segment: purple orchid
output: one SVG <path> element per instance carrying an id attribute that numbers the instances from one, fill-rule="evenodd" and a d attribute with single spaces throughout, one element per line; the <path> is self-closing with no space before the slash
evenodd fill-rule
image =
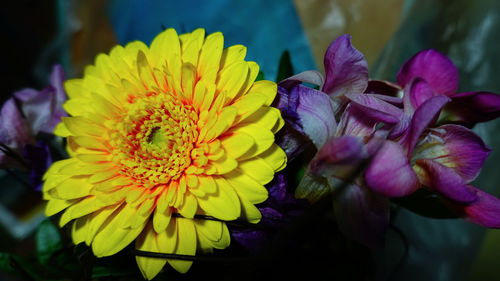
<path id="1" fill-rule="evenodd" d="M 41 181 L 41 177 L 52 161 L 47 144 L 42 141 L 37 141 L 36 136 L 40 133 L 47 133 L 51 134 L 57 124 L 65 114 L 62 108 L 62 104 L 66 99 L 66 95 L 63 89 L 62 83 L 64 79 L 64 74 L 61 67 L 57 65 L 53 68 L 50 78 L 51 85 L 40 91 L 32 89 L 24 89 L 17 92 L 3 104 L 0 113 L 0 167 L 5 168 L 14 168 L 29 171 L 32 183 L 39 189 Z"/>
<path id="2" fill-rule="evenodd" d="M 325 77 L 315 71 L 307 71 L 289 78 L 280 83 L 278 104 L 288 125 L 311 140 L 318 151 L 309 164 L 307 171 L 296 191 L 296 197 L 305 198 L 313 202 L 329 193 L 338 191 L 338 196 L 334 197 L 335 214 L 340 228 L 346 236 L 370 246 L 381 245 L 389 220 L 389 200 L 364 186 L 362 177 L 355 174 L 359 166 L 372 157 L 391 130 L 402 118 L 404 110 L 392 104 L 391 98 L 384 95 L 370 94 L 363 94 L 368 84 L 367 64 L 362 54 L 351 45 L 349 35 L 344 35 L 335 40 L 328 49 L 325 56 Z M 303 82 L 318 85 L 319 91 L 299 84 Z M 337 190 L 337 186 L 346 186 L 341 190 Z M 338 116 L 340 121 L 336 122 Z"/>
<path id="3" fill-rule="evenodd" d="M 374 92 L 383 93 L 392 96 L 396 95 L 401 89 L 407 87 L 418 78 L 426 82 L 429 89 L 435 95 L 442 95 L 450 97 L 451 101 L 444 107 L 441 118 L 443 122 L 452 122 L 470 127 L 479 122 L 486 122 L 500 117 L 500 96 L 494 93 L 483 91 L 478 91 L 457 93 L 459 82 L 459 74 L 458 70 L 451 60 L 436 50 L 430 49 L 419 52 L 411 58 L 402 66 L 397 75 L 397 82 L 400 86 L 388 83 L 384 85 L 382 81 L 370 81 L 367 92 Z"/>
<path id="4" fill-rule="evenodd" d="M 362 94 L 368 85 L 368 70 L 367 63 L 362 53 L 353 47 L 349 35 L 343 35 L 333 41 L 326 51 L 324 59 L 325 76 L 316 71 L 306 71 L 281 81 L 278 88 L 279 93 L 277 107 L 281 110 L 285 120 L 293 130 L 308 137 L 318 149 L 324 145 L 330 136 L 334 134 L 336 125 L 336 116 L 349 100 L 346 96 Z M 286 152 L 291 150 L 287 144 L 291 143 L 295 144 L 301 142 L 293 140 L 297 135 L 291 137 L 285 136 L 282 141 Z M 319 86 L 319 91 L 299 84 L 304 82 Z"/>
<path id="5" fill-rule="evenodd" d="M 490 150 L 479 137 L 470 130 L 460 125 L 443 125 L 436 128 L 432 127 L 441 111 L 451 100 L 448 96 L 441 94 L 436 95 L 427 82 L 415 77 L 406 89 L 403 99 L 405 116 L 401 122 L 405 128 L 401 135 L 385 141 L 380 150 L 374 157 L 364 175 L 367 186 L 374 191 L 387 197 L 399 197 L 408 195 L 420 188 L 424 187 L 440 195 L 448 207 L 472 222 L 483 226 L 496 228 L 500 227 L 500 200 L 468 184 L 476 178 Z"/>
<path id="6" fill-rule="evenodd" d="M 500 200 L 479 190 L 469 184 L 477 175 L 490 151 L 480 138 L 467 128 L 457 125 L 434 126 L 443 108 L 455 116 L 455 120 L 467 125 L 499 117 L 498 96 L 492 93 L 476 92 L 457 94 L 458 82 L 458 72 L 455 67 L 446 57 L 432 50 L 422 52 L 405 64 L 398 75 L 399 86 L 386 81 L 368 81 L 366 63 L 361 53 L 352 47 L 348 36 L 342 36 L 331 44 L 325 56 L 326 79 L 316 71 L 307 71 L 289 78 L 280 83 L 278 104 L 289 127 L 310 139 L 317 149 L 317 153 L 309 164 L 307 172 L 296 190 L 296 197 L 315 201 L 327 194 L 334 193 L 334 209 L 340 228 L 346 236 L 369 246 L 376 246 L 382 244 L 389 220 L 389 198 L 408 196 L 423 186 L 440 195 L 446 205 L 460 215 L 475 223 L 489 227 L 500 227 Z M 319 85 L 319 91 L 299 84 L 303 82 Z M 473 105 L 466 110 L 458 107 L 467 101 Z M 285 137 L 286 144 L 293 143 L 295 149 L 298 142 Z M 359 175 L 359 167 L 368 163 L 367 168 Z"/>

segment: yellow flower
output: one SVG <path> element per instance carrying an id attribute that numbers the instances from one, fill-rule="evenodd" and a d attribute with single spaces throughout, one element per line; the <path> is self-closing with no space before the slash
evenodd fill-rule
<path id="1" fill-rule="evenodd" d="M 268 193 L 264 185 L 271 181 L 275 173 L 286 166 L 286 155 L 274 142 L 274 134 L 284 125 L 279 110 L 270 106 L 276 94 L 276 84 L 265 80 L 255 82 L 259 69 L 257 63 L 245 61 L 246 47 L 238 45 L 223 49 L 223 34 L 215 33 L 205 36 L 203 28 L 178 36 L 175 30 L 169 28 L 157 36 L 149 47 L 141 42 L 134 42 L 113 48 L 109 55 L 100 54 L 93 65 L 86 67 L 83 79 L 68 80 L 65 85 L 69 98 L 64 107 L 71 117 L 64 118 L 54 131 L 57 135 L 67 137 L 69 158 L 54 163 L 47 172 L 43 189 L 44 197 L 48 202 L 45 214 L 53 215 L 64 210 L 60 220 L 61 227 L 72 221 L 72 237 L 75 244 L 85 242 L 98 257 L 113 255 L 134 241 L 137 249 L 154 252 L 193 255 L 198 251 L 208 252 L 227 247 L 231 241 L 225 222 L 200 219 L 194 215 L 212 216 L 222 221 L 242 219 L 257 223 L 262 216 L 254 204 L 267 200 Z M 178 271 L 184 273 L 191 267 L 191 261 L 157 259 L 137 256 L 136 260 L 145 278 L 152 279 L 167 262 Z"/>

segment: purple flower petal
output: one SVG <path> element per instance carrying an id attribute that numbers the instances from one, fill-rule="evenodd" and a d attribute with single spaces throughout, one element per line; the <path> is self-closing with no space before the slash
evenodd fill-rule
<path id="1" fill-rule="evenodd" d="M 425 81 L 419 78 L 414 79 L 405 87 L 404 92 L 403 100 L 404 106 L 404 114 L 400 117 L 399 121 L 395 127 L 394 127 L 389 136 L 389 139 L 394 139 L 398 138 L 405 133 L 411 124 L 411 120 L 414 114 L 416 109 L 421 106 L 424 102 L 433 97 L 435 94 L 433 91 Z"/>
<path id="2" fill-rule="evenodd" d="M 413 170 L 403 149 L 400 145 L 392 141 L 386 141 L 374 156 L 365 172 L 364 176 L 367 186 L 378 193 L 388 197 L 399 197 L 408 195 L 415 191 L 420 185 L 417 176 Z"/>
<path id="3" fill-rule="evenodd" d="M 284 151 L 287 156 L 287 161 L 290 162 L 292 161 L 313 143 L 303 134 L 297 131 L 290 126 L 284 126 L 276 136 L 276 142 Z"/>
<path id="4" fill-rule="evenodd" d="M 446 105 L 445 110 L 453 115 L 452 121 L 459 121 L 463 123 L 472 125 L 476 123 L 489 121 L 500 117 L 500 95 L 489 92 L 465 92 L 453 95 L 452 100 L 449 104 Z"/>
<path id="5" fill-rule="evenodd" d="M 321 176 L 327 178 L 332 176 L 342 178 L 349 177 L 362 161 L 368 158 L 368 151 L 363 142 L 362 138 L 351 136 L 342 136 L 336 138 L 330 139 L 317 153 L 309 165 L 309 172 L 315 176 Z"/>
<path id="6" fill-rule="evenodd" d="M 19 150 L 25 145 L 29 143 L 33 143 L 34 141 L 29 129 L 28 125 L 25 120 L 22 116 L 18 108 L 14 99 L 10 98 L 4 103 L 0 112 L 0 142 L 14 150 Z"/>
<path id="7" fill-rule="evenodd" d="M 355 106 L 353 102 L 347 105 L 347 106 L 340 118 L 340 119 L 337 131 L 337 135 L 346 135 L 362 137 L 372 136 L 376 131 L 376 126 L 379 121 L 367 115 L 364 110 L 362 110 L 361 106 Z"/>
<path id="8" fill-rule="evenodd" d="M 278 86 L 278 93 L 277 98 L 275 101 L 275 106 L 280 110 L 283 117 L 287 124 L 291 126 L 295 130 L 303 134 L 302 125 L 299 120 L 299 117 L 297 113 L 297 109 L 299 101 L 299 92 L 297 89 L 293 88 L 290 90 L 280 86 Z"/>
<path id="9" fill-rule="evenodd" d="M 468 187 L 477 195 L 478 199 L 471 204 L 466 204 L 450 203 L 452 209 L 457 210 L 466 217 L 466 219 L 473 223 L 486 227 L 493 228 L 500 228 L 500 199 L 483 191 L 471 186 Z"/>
<path id="10" fill-rule="evenodd" d="M 467 183 L 475 179 L 479 173 L 486 159 L 491 151 L 482 140 L 481 138 L 472 131 L 464 127 L 457 125 L 443 125 L 436 129 L 431 131 L 429 136 L 425 138 L 423 143 L 416 154 L 414 158 L 424 158 L 434 160 L 452 169 Z"/>
<path id="11" fill-rule="evenodd" d="M 279 86 L 283 87 L 287 89 L 290 89 L 302 83 L 308 83 L 310 84 L 319 86 L 320 88 L 324 85 L 324 80 L 323 76 L 320 72 L 313 70 L 308 70 L 310 71 L 305 71 L 290 77 L 284 80 L 279 83 Z"/>
<path id="12" fill-rule="evenodd" d="M 411 155 L 415 146 L 423 132 L 427 129 L 436 118 L 444 105 L 450 101 L 450 98 L 441 95 L 433 97 L 425 101 L 415 112 L 412 118 L 408 132 L 403 136 L 400 142 L 405 148 L 409 157 Z"/>
<path id="13" fill-rule="evenodd" d="M 420 107 L 423 103 L 431 98 L 436 95 L 430 86 L 426 81 L 419 78 L 415 78 L 405 88 L 405 94 L 403 98 L 405 109 L 405 113 L 413 114 L 416 109 Z"/>
<path id="14" fill-rule="evenodd" d="M 368 118 L 372 118 L 378 122 L 382 122 L 388 124 L 393 124 L 397 123 L 400 119 L 403 113 L 403 111 L 399 108 L 375 97 L 369 94 L 350 94 L 345 96 L 352 101 L 352 106 L 358 107 Z"/>
<path id="15" fill-rule="evenodd" d="M 457 91 L 458 87 L 459 74 L 457 69 L 451 60 L 444 55 L 435 50 L 429 49 L 431 50 L 425 50 L 418 53 L 405 63 L 397 75 L 398 84 L 404 87 L 414 79 L 420 77 L 426 81 L 436 93 L 451 96 Z"/>
<path id="16" fill-rule="evenodd" d="M 333 97 L 337 97 L 345 94 L 358 93 L 363 93 L 368 84 L 368 66 L 363 54 L 353 47 L 349 35 L 343 35 L 336 39 L 328 48 L 325 54 L 324 60 L 325 72 L 325 82 L 323 86 L 322 91 Z"/>
<path id="17" fill-rule="evenodd" d="M 461 177 L 452 169 L 432 160 L 424 159 L 420 159 L 415 163 L 424 170 L 427 177 L 423 179 L 425 185 L 446 197 L 452 200 L 463 203 L 471 203 L 478 199 L 474 192 L 472 192 Z"/>
<path id="18" fill-rule="evenodd" d="M 389 201 L 365 188 L 353 184 L 346 187 L 335 200 L 334 205 L 336 217 L 338 221 L 339 227 L 346 237 L 357 241 L 369 247 L 375 248 L 383 245 L 385 238 L 385 233 L 389 223 Z"/>
<path id="19" fill-rule="evenodd" d="M 62 83 L 64 79 L 64 75 L 60 66 L 56 65 L 53 69 L 50 79 L 52 85 L 40 91 L 37 91 L 33 89 L 25 89 L 14 93 L 15 98 L 21 102 L 22 110 L 29 124 L 34 135 L 35 135 L 39 132 L 52 133 L 55 126 L 61 121 L 61 117 L 66 116 L 66 114 L 62 107 L 62 105 L 66 99 L 66 95 L 64 91 Z"/>
<path id="20" fill-rule="evenodd" d="M 319 165 L 320 164 L 337 165 L 354 164 L 367 157 L 367 152 L 364 145 L 363 141 L 359 137 L 351 136 L 342 136 L 336 138 L 330 139 L 317 153 L 314 160 L 315 164 Z"/>
<path id="21" fill-rule="evenodd" d="M 322 92 L 300 85 L 291 90 L 296 91 L 299 98 L 299 102 L 297 108 L 297 113 L 303 129 L 305 133 L 312 141 L 318 149 L 323 146 L 326 142 L 336 131 L 336 126 L 335 115 L 333 109 L 333 105 L 329 96 Z"/>

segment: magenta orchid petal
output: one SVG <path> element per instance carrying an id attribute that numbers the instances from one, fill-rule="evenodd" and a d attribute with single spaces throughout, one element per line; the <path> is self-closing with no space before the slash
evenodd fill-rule
<path id="1" fill-rule="evenodd" d="M 299 99 L 297 109 L 297 114 L 302 125 L 302 127 L 305 133 L 319 150 L 326 142 L 329 138 L 333 136 L 336 130 L 337 126 L 332 102 L 329 96 L 322 92 L 300 85 L 299 85 L 293 89 L 297 90 Z"/>
<path id="2" fill-rule="evenodd" d="M 453 95 L 453 100 L 444 108 L 447 112 L 452 114 L 451 121 L 458 121 L 467 124 L 471 124 L 489 121 L 500 117 L 500 95 L 489 92 L 465 92 Z"/>
<path id="3" fill-rule="evenodd" d="M 389 201 L 385 198 L 365 188 L 360 187 L 357 185 L 351 184 L 345 188 L 335 200 L 334 203 L 335 212 L 339 227 L 345 236 L 349 238 L 357 241 L 369 247 L 374 248 L 382 246 L 385 239 L 385 232 L 389 224 Z"/>
<path id="4" fill-rule="evenodd" d="M 442 95 L 430 98 L 426 101 L 418 108 L 416 110 L 411 120 L 408 131 L 403 136 L 400 142 L 405 148 L 409 157 L 412 153 L 414 148 L 423 132 L 427 129 L 436 118 L 444 105 L 450 101 L 450 98 Z"/>
<path id="5" fill-rule="evenodd" d="M 405 63 L 397 75 L 398 84 L 404 87 L 415 78 L 421 78 L 425 80 L 436 93 L 450 96 L 456 92 L 458 88 L 459 75 L 458 70 L 449 58 L 435 50 L 429 49 L 431 50 L 425 50 L 418 53 Z"/>
<path id="6" fill-rule="evenodd" d="M 405 153 L 400 145 L 392 141 L 385 141 L 371 161 L 364 175 L 367 186 L 378 193 L 388 197 L 400 197 L 408 195 L 414 192 L 420 186 L 419 181 L 409 162 Z"/>
<path id="7" fill-rule="evenodd" d="M 363 93 L 368 84 L 368 66 L 363 54 L 356 49 L 351 44 L 351 39 L 350 35 L 342 35 L 330 44 L 325 54 L 324 60 L 325 74 L 325 80 L 322 91 L 333 97 L 337 97 L 345 94 L 356 93 Z"/>
<path id="8" fill-rule="evenodd" d="M 468 187 L 462 178 L 451 168 L 445 166 L 435 161 L 427 159 L 421 159 L 416 161 L 416 164 L 424 170 L 427 177 L 424 181 L 427 186 L 449 199 L 463 203 L 470 203 L 477 200 L 477 196 Z"/>
<path id="9" fill-rule="evenodd" d="M 479 136 L 469 129 L 458 125 L 443 125 L 431 131 L 429 136 L 424 139 L 426 140 L 416 153 L 416 158 L 423 158 L 432 159 L 444 165 L 453 169 L 467 184 L 477 177 L 483 165 L 491 150 L 482 140 Z"/>
<path id="10" fill-rule="evenodd" d="M 369 94 L 350 94 L 345 96 L 352 102 L 352 106 L 358 107 L 369 118 L 371 118 L 379 122 L 382 122 L 388 124 L 393 124 L 397 123 L 400 119 L 403 113 L 401 109 L 397 107 L 375 97 Z"/>
<path id="11" fill-rule="evenodd" d="M 290 77 L 284 80 L 279 83 L 280 86 L 285 88 L 290 89 L 295 86 L 302 83 L 308 83 L 310 84 L 319 86 L 320 88 L 322 87 L 324 83 L 324 79 L 323 75 L 319 72 L 314 70 L 308 70 L 310 71 L 305 71 Z"/>
<path id="12" fill-rule="evenodd" d="M 405 89 L 405 95 L 403 99 L 405 106 L 405 112 L 413 114 L 416 109 L 420 107 L 423 103 L 431 98 L 436 95 L 430 86 L 426 81 L 419 78 L 415 78 L 409 83 Z"/>
<path id="13" fill-rule="evenodd" d="M 478 199 L 474 202 L 470 204 L 462 205 L 464 204 L 455 204 L 451 203 L 452 209 L 457 209 L 471 222 L 485 227 L 492 228 L 500 228 L 500 199 L 494 196 L 476 188 L 472 186 L 468 187 L 477 195 Z"/>

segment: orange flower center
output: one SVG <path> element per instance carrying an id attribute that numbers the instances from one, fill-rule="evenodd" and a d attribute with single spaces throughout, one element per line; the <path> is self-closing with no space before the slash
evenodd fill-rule
<path id="1" fill-rule="evenodd" d="M 111 135 L 111 144 L 113 148 L 113 161 L 121 167 L 122 174 L 127 175 L 141 184 L 149 188 L 161 184 L 165 184 L 180 177 L 186 168 L 192 164 L 191 155 L 199 134 L 197 127 L 198 115 L 191 105 L 182 103 L 179 98 L 169 93 L 160 93 L 133 100 L 126 106 L 128 113 L 115 120 L 116 124 L 115 129 Z"/>

